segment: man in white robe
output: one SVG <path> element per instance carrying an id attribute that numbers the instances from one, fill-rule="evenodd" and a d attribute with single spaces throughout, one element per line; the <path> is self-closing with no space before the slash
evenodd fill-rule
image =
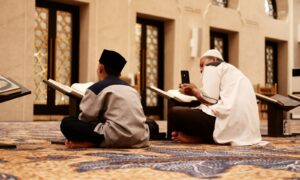
<path id="1" fill-rule="evenodd" d="M 195 109 L 183 108 L 178 108 L 173 109 L 172 122 L 174 125 L 172 135 L 173 140 L 182 142 L 191 143 L 201 142 L 208 143 L 228 144 L 235 145 L 252 145 L 261 141 L 261 137 L 258 110 L 255 94 L 252 84 L 246 76 L 242 72 L 232 65 L 224 61 L 219 51 L 213 49 L 207 51 L 200 59 L 200 70 L 203 76 L 202 83 L 203 87 L 200 91 L 195 84 L 180 84 L 180 90 L 182 93 L 195 96 L 201 103 L 201 105 Z"/>

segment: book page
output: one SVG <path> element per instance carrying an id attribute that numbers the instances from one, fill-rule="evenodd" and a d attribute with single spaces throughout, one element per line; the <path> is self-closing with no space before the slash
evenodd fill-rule
<path id="1" fill-rule="evenodd" d="M 188 102 L 197 101 L 197 98 L 196 97 L 187 95 L 180 93 L 179 89 L 172 89 L 167 91 L 167 92 L 158 88 L 154 86 L 150 86 L 149 89 L 153 91 L 166 98 L 172 98 L 180 102 Z"/>
<path id="2" fill-rule="evenodd" d="M 72 92 L 72 88 L 68 86 L 56 81 L 52 79 L 49 79 L 48 82 L 49 82 L 55 86 L 60 88 L 65 91 L 65 92 L 70 93 Z"/>
<path id="3" fill-rule="evenodd" d="M 197 101 L 197 98 L 196 97 L 183 94 L 178 90 L 180 89 L 170 89 L 172 90 L 168 90 L 167 93 L 168 94 L 171 96 L 172 96 L 177 100 L 183 102 L 188 102 Z"/>
<path id="4" fill-rule="evenodd" d="M 72 84 L 71 88 L 75 91 L 76 91 L 81 94 L 84 95 L 86 90 L 89 89 L 87 88 L 94 84 L 93 82 L 88 82 L 86 83 L 76 83 Z"/>
<path id="5" fill-rule="evenodd" d="M 44 80 L 44 81 L 47 85 L 60 92 L 69 96 L 70 95 L 72 95 L 78 98 L 82 98 L 84 94 L 84 93 L 80 91 L 70 87 L 67 85 L 65 85 L 52 79 L 47 79 L 49 80 Z"/>
<path id="6" fill-rule="evenodd" d="M 7 95 L 19 92 L 21 92 L 21 87 L 20 87 L 8 79 L 3 76 L 0 75 L 0 95 Z"/>
<path id="7" fill-rule="evenodd" d="M 165 97 L 166 98 L 173 98 L 174 96 L 170 94 L 167 93 L 167 92 L 160 89 L 154 86 L 150 86 L 149 89 L 157 93 L 161 96 Z"/>

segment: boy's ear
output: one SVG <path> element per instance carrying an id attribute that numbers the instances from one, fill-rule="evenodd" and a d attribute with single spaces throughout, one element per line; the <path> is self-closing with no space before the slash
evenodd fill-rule
<path id="1" fill-rule="evenodd" d="M 99 73 L 102 73 L 104 70 L 104 65 L 102 64 L 100 64 L 99 69 Z"/>

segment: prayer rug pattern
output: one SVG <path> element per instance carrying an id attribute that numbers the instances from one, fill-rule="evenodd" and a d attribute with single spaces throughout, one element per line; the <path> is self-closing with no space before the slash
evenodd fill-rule
<path id="1" fill-rule="evenodd" d="M 284 137 L 278 138 L 264 137 L 264 141 L 269 141 L 269 144 L 264 146 L 236 146 L 214 145 L 186 144 L 181 144 L 170 141 L 151 141 L 151 146 L 147 148 L 137 149 L 110 149 L 106 148 L 76 149 L 68 149 L 63 145 L 51 144 L 49 140 L 63 140 L 63 137 L 59 130 L 59 122 L 0 122 L 0 143 L 10 143 L 18 145 L 16 149 L 0 149 L 0 180 L 5 179 L 114 179 L 213 179 L 300 179 L 300 137 Z"/>

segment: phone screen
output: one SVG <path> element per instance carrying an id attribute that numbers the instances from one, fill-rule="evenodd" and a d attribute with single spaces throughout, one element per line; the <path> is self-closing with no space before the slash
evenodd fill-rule
<path id="1" fill-rule="evenodd" d="M 190 73 L 186 70 L 181 70 L 181 82 L 182 84 L 187 83 L 187 84 L 190 83 L 189 74 Z"/>

